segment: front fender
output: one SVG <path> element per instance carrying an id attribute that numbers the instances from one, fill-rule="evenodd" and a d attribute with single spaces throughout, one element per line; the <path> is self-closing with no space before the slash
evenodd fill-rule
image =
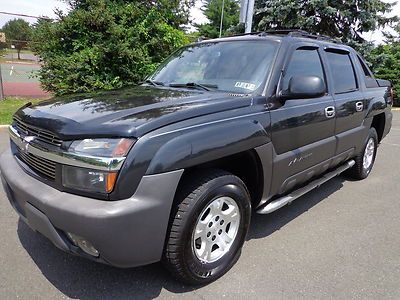
<path id="1" fill-rule="evenodd" d="M 236 120 L 229 122 L 215 124 L 207 126 L 201 126 L 192 129 L 170 140 L 159 149 L 153 158 L 147 170 L 146 175 L 161 173 L 190 167 L 249 150 L 270 142 L 270 138 L 262 125 L 257 120 Z"/>

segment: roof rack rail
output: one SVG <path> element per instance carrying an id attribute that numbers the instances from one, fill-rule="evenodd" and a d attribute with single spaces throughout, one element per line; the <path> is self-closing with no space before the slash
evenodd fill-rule
<path id="1" fill-rule="evenodd" d="M 265 33 L 268 34 L 275 35 L 273 34 L 280 35 L 285 35 L 295 37 L 302 37 L 319 40 L 323 40 L 332 42 L 337 43 L 341 43 L 338 40 L 325 35 L 316 34 L 312 34 L 304 30 L 298 29 L 277 29 L 275 30 L 266 30 Z"/>
<path id="2" fill-rule="evenodd" d="M 304 30 L 298 29 L 273 29 L 271 30 L 261 31 L 246 33 L 235 34 L 231 36 L 233 37 L 244 36 L 248 36 L 250 35 L 264 37 L 262 36 L 275 35 L 285 35 L 293 37 L 301 37 L 313 39 L 318 40 L 329 41 L 329 42 L 341 44 L 342 43 L 340 40 L 329 37 L 329 36 L 317 34 L 312 34 Z"/>

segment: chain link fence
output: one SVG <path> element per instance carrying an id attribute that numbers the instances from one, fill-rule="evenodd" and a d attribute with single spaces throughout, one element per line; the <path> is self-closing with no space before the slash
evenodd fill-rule
<path id="1" fill-rule="evenodd" d="M 41 87 L 36 74 L 40 67 L 40 62 L 38 57 L 34 54 L 30 48 L 31 42 L 27 39 L 15 39 L 16 33 L 10 33 L 10 29 L 7 30 L 5 25 L 11 21 L 22 19 L 31 26 L 40 18 L 38 17 L 22 14 L 18 14 L 0 11 L 0 100 L 10 96 L 40 98 L 50 96 Z"/>

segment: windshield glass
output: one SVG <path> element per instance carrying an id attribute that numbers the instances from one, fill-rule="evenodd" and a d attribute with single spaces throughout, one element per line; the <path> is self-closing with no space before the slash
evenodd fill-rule
<path id="1" fill-rule="evenodd" d="M 193 83 L 220 90 L 238 93 L 249 93 L 257 89 L 262 83 L 272 63 L 277 47 L 277 43 L 269 41 L 236 41 L 232 42 L 214 42 L 191 45 L 180 49 L 176 52 L 147 79 L 167 85 L 186 84 Z"/>

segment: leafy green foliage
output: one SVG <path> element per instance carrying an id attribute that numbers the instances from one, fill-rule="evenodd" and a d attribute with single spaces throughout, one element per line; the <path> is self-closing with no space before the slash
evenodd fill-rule
<path id="1" fill-rule="evenodd" d="M 31 28 L 29 23 L 22 19 L 14 19 L 9 21 L 2 27 L 1 31 L 5 33 L 7 43 L 11 43 L 17 50 L 18 55 L 18 59 L 20 59 L 20 52 L 23 48 L 27 46 L 28 42 L 31 38 Z"/>
<path id="2" fill-rule="evenodd" d="M 298 28 L 303 29 L 312 33 L 317 33 L 340 39 L 343 42 L 347 43 L 351 42 L 364 43 L 361 33 L 375 30 L 380 27 L 396 21 L 398 17 L 387 17 L 385 14 L 391 11 L 393 4 L 380 0 L 343 0 L 339 1 L 335 0 L 318 0 L 304 1 L 282 0 L 256 0 L 254 22 L 254 30 Z"/>
<path id="3" fill-rule="evenodd" d="M 372 69 L 374 70 L 376 77 L 383 79 L 390 80 L 394 86 L 395 96 L 395 105 L 400 107 L 400 38 L 392 36 L 390 43 L 384 45 L 380 45 L 371 51 L 370 60 L 372 64 Z M 400 28 L 396 29 L 400 32 Z"/>
<path id="4" fill-rule="evenodd" d="M 199 32 L 199 35 L 210 38 L 215 38 L 219 37 L 220 30 L 221 14 L 223 0 L 205 0 L 202 10 L 205 15 L 209 21 L 209 23 L 203 24 L 195 24 L 195 25 Z M 222 27 L 222 36 L 227 35 L 239 22 L 239 4 L 237 0 L 225 0 L 224 7 L 224 11 Z"/>
<path id="5" fill-rule="evenodd" d="M 373 43 L 365 41 L 362 37 L 362 33 L 376 30 L 386 25 L 396 25 L 398 17 L 387 17 L 387 13 L 391 11 L 394 4 L 380 0 L 343 0 L 339 1 L 333 0 L 312 0 L 308 1 L 278 0 L 256 0 L 253 30 L 284 29 L 298 28 L 312 33 L 316 33 L 329 36 L 349 45 L 356 49 L 372 66 L 378 78 L 390 80 L 394 84 L 397 97 L 397 105 L 400 105 L 399 97 L 400 93 L 400 41 L 394 42 L 394 37 L 387 35 L 389 44 L 381 46 L 375 47 Z"/>
<path id="6" fill-rule="evenodd" d="M 175 9 L 181 11 L 182 23 L 185 19 L 185 11 L 180 9 L 182 1 L 132 1 L 110 0 L 77 0 L 68 2 L 72 10 L 66 15 L 59 14 L 60 21 L 53 22 L 46 20 L 40 20 L 34 27 L 32 47 L 35 53 L 39 55 L 43 64 L 39 74 L 39 78 L 42 85 L 46 90 L 59 94 L 82 92 L 88 92 L 100 89 L 112 89 L 140 81 L 148 74 L 153 71 L 164 58 L 175 49 L 188 42 L 184 34 L 179 28 L 179 24 L 172 17 Z"/>

